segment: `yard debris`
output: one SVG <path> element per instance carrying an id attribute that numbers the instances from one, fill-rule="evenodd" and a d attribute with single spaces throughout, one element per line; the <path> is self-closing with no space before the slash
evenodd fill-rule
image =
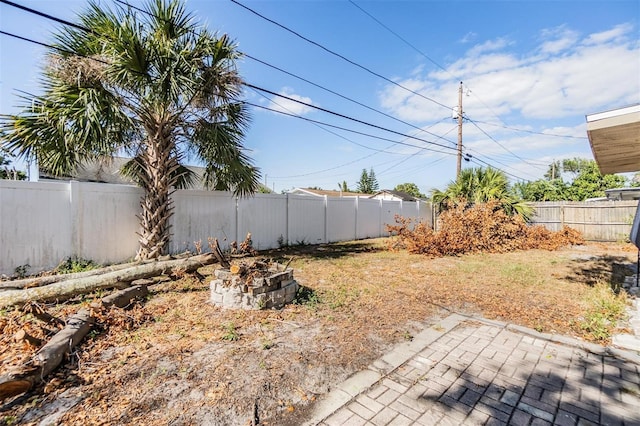
<path id="1" fill-rule="evenodd" d="M 93 319 L 89 310 L 82 309 L 67 320 L 65 328 L 60 331 L 27 362 L 17 371 L 0 376 L 0 400 L 15 396 L 25 392 L 41 381 L 50 373 L 58 367 L 68 353 L 81 341 L 91 328 Z"/>
<path id="2" fill-rule="evenodd" d="M 565 246 L 584 244 L 584 239 L 580 232 L 565 225 L 562 230 L 556 232 L 550 231 L 541 225 L 530 226 L 519 215 L 509 215 L 494 201 L 469 206 L 465 203 L 459 203 L 442 213 L 439 219 L 440 224 L 437 230 L 433 230 L 429 225 L 396 215 L 395 217 L 396 225 L 386 225 L 387 231 L 398 236 L 390 239 L 388 247 L 392 250 L 405 249 L 412 253 L 423 254 L 436 257 L 443 256 L 455 256 L 467 253 L 504 253 L 516 250 L 545 249 L 553 251 Z"/>
<path id="3" fill-rule="evenodd" d="M 176 270 L 183 274 L 195 270 L 204 265 L 215 263 L 216 257 L 210 254 L 205 254 L 182 259 L 151 262 L 133 266 L 123 269 L 102 274 L 70 279 L 43 286 L 18 290 L 11 290 L 0 292 L 0 308 L 24 304 L 32 301 L 65 300 L 77 295 L 89 293 L 97 290 L 111 288 L 128 288 L 132 281 L 157 276 Z"/>

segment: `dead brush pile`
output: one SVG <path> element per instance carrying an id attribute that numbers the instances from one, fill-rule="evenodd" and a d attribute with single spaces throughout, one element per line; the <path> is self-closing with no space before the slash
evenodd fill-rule
<path id="1" fill-rule="evenodd" d="M 435 257 L 477 252 L 502 253 L 518 250 L 539 249 L 556 250 L 564 246 L 584 243 L 584 239 L 580 233 L 574 229 L 565 226 L 561 231 L 553 232 L 540 225 L 530 226 L 518 215 L 508 215 L 496 201 L 469 206 L 462 202 L 441 214 L 439 220 L 439 230 L 435 231 L 425 223 L 419 222 L 414 223 L 411 219 L 396 216 L 396 225 L 387 225 L 387 231 L 398 236 L 390 242 L 390 249 L 405 249 L 412 253 L 423 254 Z"/>

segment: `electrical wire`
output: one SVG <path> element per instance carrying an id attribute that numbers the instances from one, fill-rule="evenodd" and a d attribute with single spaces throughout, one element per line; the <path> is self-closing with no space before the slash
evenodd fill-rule
<path id="1" fill-rule="evenodd" d="M 248 58 L 271 68 L 279 71 L 316 87 L 334 95 L 382 115 L 413 128 L 434 136 L 440 139 L 444 139 L 443 137 L 434 133 L 428 131 L 424 128 L 415 125 L 384 112 L 358 101 L 332 90 L 295 74 L 261 60 L 243 52 L 244 56 Z M 449 142 L 454 143 L 453 141 L 445 139 Z"/>
<path id="2" fill-rule="evenodd" d="M 267 93 L 320 110 L 327 113 L 334 115 L 385 131 L 403 136 L 407 138 L 416 140 L 443 148 L 456 150 L 456 148 L 440 144 L 395 131 L 342 114 L 285 96 L 263 88 L 254 85 L 246 84 L 246 86 Z M 0 0 L 0 2 L 13 6 L 42 17 L 92 33 L 94 32 L 89 29 L 73 23 L 33 9 L 21 6 L 7 0 Z M 6 35 L 12 37 L 51 49 L 66 53 L 84 57 L 108 65 L 108 63 L 99 59 L 78 54 L 77 52 L 72 52 L 62 48 L 4 31 L 0 30 L 0 34 Z M 427 150 L 431 150 L 425 147 L 421 147 L 397 141 L 392 141 L 397 144 L 409 146 Z M 124 4 L 137 10 L 142 10 L 126 3 Z M 234 0 L 230 0 L 245 8 L 248 8 Z M 480 160 L 489 166 L 496 168 L 487 162 Z M 512 176 L 518 177 L 503 170 L 505 173 Z M 122 3 L 120 0 L 114 0 Z M 436 152 L 444 153 L 442 152 L 433 150 Z M 262 107 L 258 105 L 253 106 Z"/>
<path id="3" fill-rule="evenodd" d="M 588 140 L 588 137 L 584 136 L 580 136 L 564 135 L 549 133 L 539 132 L 507 126 L 483 121 L 479 120 L 475 120 L 476 123 L 480 123 L 515 131 L 517 132 L 533 134 L 553 137 L 575 139 Z"/>
<path id="4" fill-rule="evenodd" d="M 236 0 L 229 0 L 233 3 L 243 8 L 261 18 L 273 24 L 303 40 L 357 67 L 387 82 L 426 100 L 434 103 L 451 111 L 451 107 L 426 96 L 388 78 L 340 54 L 328 48 L 323 45 L 308 38 L 280 23 L 261 14 Z"/>
<path id="5" fill-rule="evenodd" d="M 430 141 L 390 129 L 352 117 L 314 105 L 310 103 L 281 94 L 275 92 L 249 83 L 244 83 L 245 86 L 251 88 L 297 103 L 333 115 L 371 127 L 401 136 L 443 148 L 452 150 L 456 150 L 456 148 L 451 146 L 441 144 L 436 142 Z M 401 142 L 396 143 L 403 145 L 409 145 Z"/>
<path id="6" fill-rule="evenodd" d="M 462 80 L 454 75 L 448 70 L 441 65 L 396 32 L 352 0 L 349 0 L 350 3 L 385 29 L 422 56 L 439 68 L 458 80 Z M 566 137 L 570 137 L 572 136 L 555 135 L 518 129 L 507 126 L 501 118 L 481 99 L 467 86 L 467 93 L 471 93 L 495 116 L 505 125 L 503 126 L 499 126 L 507 129 L 548 136 Z M 492 137 L 483 129 L 477 124 L 481 122 L 472 120 L 468 116 L 466 118 L 471 122 L 483 133 L 502 148 L 515 157 L 528 164 L 533 165 L 530 161 L 519 156 L 500 143 Z M 585 137 L 573 137 L 579 139 L 588 139 Z"/>
<path id="7" fill-rule="evenodd" d="M 452 73 L 419 49 L 385 24 L 363 8 L 352 0 L 349 0 L 350 3 L 361 11 L 400 40 L 433 64 L 453 77 L 456 78 Z"/>
<path id="8" fill-rule="evenodd" d="M 428 131 L 424 128 L 415 125 L 372 107 L 328 88 L 298 75 L 262 60 L 244 52 L 238 52 L 249 59 L 276 70 L 311 85 L 334 95 L 389 118 L 408 126 L 436 137 L 439 139 L 443 139 L 443 137 L 434 133 Z M 154 15 L 149 12 L 130 4 L 125 0 L 114 0 L 117 2 L 153 17 Z M 455 144 L 455 142 L 450 140 L 444 139 L 449 142 Z"/>
<path id="9" fill-rule="evenodd" d="M 468 119 L 469 123 L 470 122 L 477 128 L 486 136 L 495 143 L 516 158 L 524 162 L 525 163 L 537 168 L 540 168 L 537 165 L 530 163 L 521 157 L 516 154 L 505 146 L 496 140 L 492 137 L 472 120 Z"/>

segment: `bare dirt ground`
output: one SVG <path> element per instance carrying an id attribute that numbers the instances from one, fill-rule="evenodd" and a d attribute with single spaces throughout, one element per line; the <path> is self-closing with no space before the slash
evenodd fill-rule
<path id="1" fill-rule="evenodd" d="M 287 261 L 293 255 L 294 278 L 303 286 L 296 303 L 276 311 L 228 311 L 209 305 L 209 281 L 190 276 L 153 287 L 150 298 L 129 310 L 112 309 L 73 353 L 69 360 L 41 386 L 22 396 L 0 403 L 0 424 L 137 425 L 278 425 L 299 423 L 315 398 L 382 355 L 386 350 L 452 312 L 478 315 L 606 344 L 607 339 L 584 324 L 599 287 L 619 283 L 633 273 L 637 251 L 632 245 L 591 243 L 555 251 L 533 251 L 432 258 L 387 250 L 383 239 L 318 246 L 305 246 L 260 253 L 261 257 Z M 37 320 L 15 309 L 0 313 L 2 373 L 27 359 L 36 349 L 13 342 L 12 335 L 21 327 L 42 338 L 46 332 Z M 47 307 L 49 312 L 63 318 L 92 301 L 92 297 Z"/>

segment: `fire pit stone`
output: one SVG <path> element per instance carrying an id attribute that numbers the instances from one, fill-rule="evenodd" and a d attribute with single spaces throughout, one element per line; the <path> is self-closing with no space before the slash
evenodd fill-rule
<path id="1" fill-rule="evenodd" d="M 279 264 L 275 264 L 265 271 L 253 271 L 249 268 L 241 268 L 241 272 L 236 274 L 227 269 L 219 269 L 214 272 L 215 279 L 210 282 L 211 298 L 211 303 L 225 308 L 240 309 L 278 309 L 291 302 L 295 299 L 299 286 L 293 278 L 293 269 L 289 268 L 283 271 L 278 269 Z"/>

